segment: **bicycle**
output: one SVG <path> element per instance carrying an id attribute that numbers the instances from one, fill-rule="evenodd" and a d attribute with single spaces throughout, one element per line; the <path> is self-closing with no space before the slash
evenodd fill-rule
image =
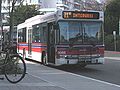
<path id="1" fill-rule="evenodd" d="M 26 72 L 26 66 L 25 62 L 22 57 L 18 54 L 17 53 L 13 53 L 13 47 L 12 46 L 8 46 L 7 48 L 4 49 L 6 50 L 0 51 L 0 60 L 1 58 L 0 63 L 0 68 L 1 68 L 3 73 L 8 81 L 12 83 L 17 83 L 21 81 L 25 76 Z"/>

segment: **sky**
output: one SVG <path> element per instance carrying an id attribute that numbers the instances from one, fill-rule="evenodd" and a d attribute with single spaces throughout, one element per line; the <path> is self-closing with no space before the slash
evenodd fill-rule
<path id="1" fill-rule="evenodd" d="M 99 2 L 105 2 L 107 0 L 96 0 Z"/>
<path id="2" fill-rule="evenodd" d="M 100 0 L 96 0 L 99 2 L 100 2 Z"/>

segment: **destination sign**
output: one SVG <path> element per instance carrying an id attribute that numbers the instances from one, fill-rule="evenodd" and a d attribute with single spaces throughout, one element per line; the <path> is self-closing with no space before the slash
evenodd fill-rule
<path id="1" fill-rule="evenodd" d="M 99 13 L 97 12 L 86 12 L 72 11 L 63 11 L 63 18 L 66 19 L 99 19 Z"/>

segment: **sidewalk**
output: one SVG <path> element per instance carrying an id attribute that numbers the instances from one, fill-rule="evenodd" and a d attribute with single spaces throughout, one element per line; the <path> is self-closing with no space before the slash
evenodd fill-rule
<path id="1" fill-rule="evenodd" d="M 31 62 L 27 62 L 27 70 L 28 74 L 26 74 L 25 78 L 20 82 L 16 84 L 12 84 L 7 81 L 6 78 L 4 80 L 0 80 L 0 90 L 65 90 L 61 88 L 57 86 L 56 86 L 53 84 L 38 76 L 32 75 L 32 73 L 30 73 L 31 71 L 35 72 L 33 71 L 38 72 L 39 70 L 39 68 L 45 67 L 43 65 L 37 64 L 31 64 Z M 1 76 L 0 74 L 0 77 L 4 77 L 5 76 Z M 37 66 L 39 67 L 36 67 Z"/>
<path id="2" fill-rule="evenodd" d="M 105 51 L 105 58 L 107 59 L 111 59 L 120 60 L 120 52 L 112 51 Z"/>
<path id="3" fill-rule="evenodd" d="M 38 64 L 34 63 L 36 64 L 29 62 L 27 62 L 27 70 L 28 74 L 26 74 L 25 78 L 20 82 L 16 84 L 12 84 L 7 81 L 6 79 L 2 80 L 0 80 L 0 90 L 120 90 L 120 86 L 118 85 L 113 84 L 98 80 L 86 77 L 80 75 L 74 74 L 67 72 L 59 70 L 45 66 Z"/>

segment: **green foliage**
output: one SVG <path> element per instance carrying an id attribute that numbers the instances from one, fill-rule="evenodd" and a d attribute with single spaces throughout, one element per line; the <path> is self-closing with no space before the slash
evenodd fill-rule
<path id="1" fill-rule="evenodd" d="M 114 38 L 112 34 L 108 34 L 110 35 L 105 35 L 105 49 L 107 50 L 114 51 L 115 49 L 114 42 L 115 44 Z M 117 51 L 120 51 L 120 36 L 118 34 L 116 37 L 116 47 Z"/>
<path id="2" fill-rule="evenodd" d="M 113 51 L 114 49 L 114 45 L 113 40 L 114 42 L 113 35 L 108 35 L 106 36 L 105 34 L 105 48 L 106 50 L 110 50 Z"/>
<path id="3" fill-rule="evenodd" d="M 118 38 L 116 38 L 117 50 L 120 51 L 120 36 L 118 36 L 119 30 L 119 25 L 120 11 L 120 0 L 111 0 L 110 2 L 109 0 L 109 4 L 108 2 L 105 10 L 105 26 L 104 30 L 105 28 L 105 33 L 107 33 L 107 35 L 105 35 L 105 49 L 108 50 L 114 50 L 114 39 L 112 33 L 113 35 L 113 31 L 116 31 L 117 33 L 116 37 Z"/>
<path id="4" fill-rule="evenodd" d="M 120 7 L 120 0 L 114 0 L 110 1 L 110 3 L 106 6 L 106 10 L 109 14 L 117 17 L 120 16 L 120 9 L 119 11 Z"/>
<path id="5" fill-rule="evenodd" d="M 116 40 L 117 45 L 116 48 L 117 46 L 117 51 L 120 51 L 120 36 L 117 36 L 117 42 Z"/>
<path id="6" fill-rule="evenodd" d="M 119 22 L 120 10 L 119 11 L 120 7 L 120 0 L 112 0 L 108 3 L 110 4 L 107 4 L 105 12 L 105 32 L 109 34 L 113 34 L 111 33 L 115 30 L 116 30 L 118 34 L 119 30 L 118 32 L 119 28 L 118 26 Z"/>
<path id="7" fill-rule="evenodd" d="M 23 22 L 27 19 L 34 16 L 39 14 L 40 13 L 36 10 L 35 5 L 25 5 L 27 6 L 22 5 L 17 7 L 16 7 L 13 14 L 14 16 L 14 25 L 17 25 Z"/>
<path id="8" fill-rule="evenodd" d="M 118 35 L 119 30 L 118 23 L 119 25 L 118 21 L 119 23 L 119 18 L 108 14 L 105 12 L 105 20 L 104 18 L 105 22 L 104 21 L 105 27 L 104 28 L 106 33 L 108 34 L 112 34 L 114 30 L 115 31 L 116 31 Z"/>

